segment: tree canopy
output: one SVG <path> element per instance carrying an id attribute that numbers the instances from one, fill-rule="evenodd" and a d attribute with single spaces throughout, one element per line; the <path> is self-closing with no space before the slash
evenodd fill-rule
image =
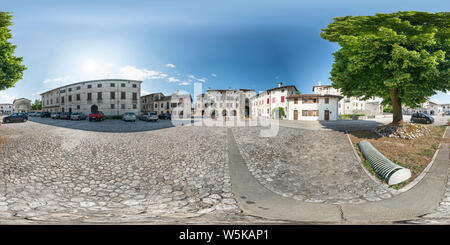
<path id="1" fill-rule="evenodd" d="M 394 117 L 400 108 L 400 121 L 401 119 L 401 104 L 413 107 L 418 106 L 438 91 L 445 92 L 450 89 L 450 12 L 433 13 L 410 11 L 405 11 L 388 14 L 377 14 L 373 16 L 353 16 L 337 17 L 330 23 L 326 29 L 322 29 L 321 37 L 332 42 L 337 42 L 341 48 L 333 54 L 335 59 L 331 73 L 331 79 L 335 88 L 340 88 L 343 95 L 360 97 L 367 99 L 374 96 L 384 98 L 384 103 L 393 105 Z"/>
<path id="2" fill-rule="evenodd" d="M 14 56 L 16 45 L 14 45 L 8 40 L 12 38 L 11 29 L 10 31 L 9 27 L 12 23 L 12 17 L 11 13 L 4 12 L 0 12 L 0 91 L 14 86 L 15 83 L 23 77 L 23 71 L 27 68 L 21 64 L 23 60 L 22 57 L 18 57 Z"/>

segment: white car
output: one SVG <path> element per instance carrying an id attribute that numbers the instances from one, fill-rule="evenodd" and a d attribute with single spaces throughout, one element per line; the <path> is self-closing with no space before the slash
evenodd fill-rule
<path id="1" fill-rule="evenodd" d="M 131 121 L 135 122 L 136 120 L 136 114 L 133 112 L 127 112 L 123 114 L 122 119 L 124 121 Z"/>
<path id="2" fill-rule="evenodd" d="M 155 121 L 155 123 L 158 119 L 158 117 L 157 113 L 153 112 L 147 112 L 149 113 L 145 113 L 141 115 L 140 115 L 139 119 L 141 120 L 148 121 Z"/>

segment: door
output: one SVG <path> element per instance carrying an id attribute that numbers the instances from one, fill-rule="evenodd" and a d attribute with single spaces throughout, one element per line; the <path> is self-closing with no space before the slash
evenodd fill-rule
<path id="1" fill-rule="evenodd" d="M 325 110 L 324 113 L 324 120 L 329 120 L 329 110 Z"/>
<path id="2" fill-rule="evenodd" d="M 294 110 L 294 120 L 298 120 L 298 110 Z"/>

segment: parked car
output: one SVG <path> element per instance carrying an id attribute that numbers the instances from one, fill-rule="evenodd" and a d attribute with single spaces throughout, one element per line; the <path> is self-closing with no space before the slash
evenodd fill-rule
<path id="1" fill-rule="evenodd" d="M 139 116 L 139 120 L 148 121 L 156 121 L 158 120 L 158 116 L 157 113 L 153 112 L 147 112 L 149 113 L 145 113 Z"/>
<path id="2" fill-rule="evenodd" d="M 54 119 L 59 119 L 60 117 L 60 113 L 58 112 L 52 112 L 51 114 L 51 118 Z"/>
<path id="3" fill-rule="evenodd" d="M 87 116 L 87 115 L 81 112 L 73 112 L 70 117 L 71 120 L 86 120 Z"/>
<path id="4" fill-rule="evenodd" d="M 3 123 L 20 122 L 26 122 L 28 120 L 28 116 L 24 113 L 13 113 L 13 114 L 3 117 Z"/>
<path id="5" fill-rule="evenodd" d="M 133 112 L 127 112 L 123 114 L 122 119 L 124 121 L 131 121 L 135 122 L 136 120 L 136 114 Z"/>
<path id="6" fill-rule="evenodd" d="M 89 117 L 89 121 L 102 121 L 104 120 L 104 116 L 103 112 L 99 111 L 98 112 L 94 112 L 90 113 L 88 117 Z"/>
<path id="7" fill-rule="evenodd" d="M 167 120 L 171 120 L 171 114 L 169 113 L 164 113 L 159 115 L 159 119 Z"/>
<path id="8" fill-rule="evenodd" d="M 41 112 L 40 117 L 44 118 L 45 117 L 49 117 L 50 119 L 51 115 L 50 112 Z"/>
<path id="9" fill-rule="evenodd" d="M 28 116 L 33 117 L 37 116 L 36 115 L 36 112 L 30 112 L 29 111 Z"/>
<path id="10" fill-rule="evenodd" d="M 33 116 L 37 117 L 41 117 L 42 112 L 35 112 L 35 115 Z"/>
<path id="11" fill-rule="evenodd" d="M 71 114 L 70 112 L 61 112 L 60 115 L 59 119 L 70 120 Z"/>
<path id="12" fill-rule="evenodd" d="M 411 117 L 410 122 L 413 123 L 421 123 L 432 124 L 434 122 L 434 118 L 427 114 L 423 113 L 414 113 Z"/>

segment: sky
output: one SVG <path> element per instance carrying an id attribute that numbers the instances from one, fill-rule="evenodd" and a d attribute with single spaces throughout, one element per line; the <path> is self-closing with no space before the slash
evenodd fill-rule
<path id="1" fill-rule="evenodd" d="M 257 92 L 276 87 L 280 80 L 285 85 L 294 85 L 303 93 L 312 93 L 312 87 L 320 81 L 324 84 L 332 84 L 329 79 L 333 60 L 332 53 L 339 49 L 339 45 L 320 38 L 321 29 L 327 27 L 334 17 L 350 15 L 370 15 L 410 10 L 434 12 L 450 11 L 450 2 L 444 0 L 396 1 L 379 0 L 375 1 L 355 0 L 326 1 L 314 0 L 293 1 L 289 0 L 228 1 L 196 0 L 187 1 L 177 0 L 118 1 L 112 0 L 70 1 L 34 0 L 0 0 L 0 11 L 13 12 L 12 41 L 17 47 L 15 54 L 22 57 L 27 68 L 22 79 L 14 87 L 0 92 L 0 103 L 12 103 L 14 98 L 40 99 L 41 93 L 63 85 L 88 80 L 109 78 L 142 79 L 142 94 L 161 92 L 168 95 L 177 91 L 193 93 L 195 83 L 200 83 L 204 89 L 253 89 Z M 450 91 L 446 94 L 439 93 L 429 99 L 437 103 L 450 103 Z"/>

